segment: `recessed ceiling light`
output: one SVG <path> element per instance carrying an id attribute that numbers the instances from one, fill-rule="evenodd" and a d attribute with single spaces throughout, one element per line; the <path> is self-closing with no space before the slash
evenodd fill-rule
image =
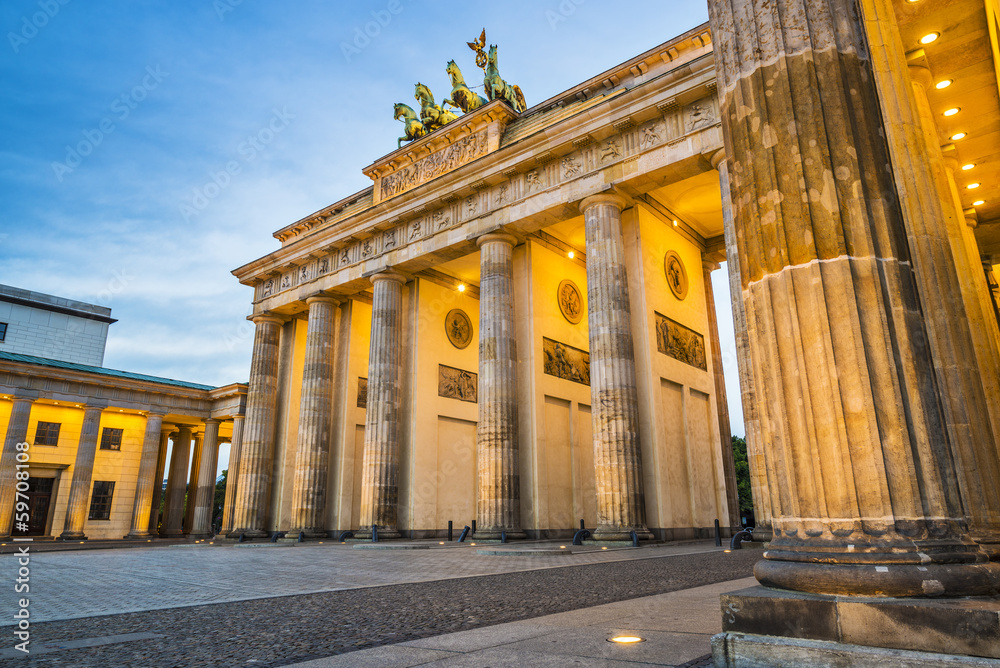
<path id="1" fill-rule="evenodd" d="M 980 183 L 976 182 L 977 183 L 971 183 L 967 185 L 967 189 L 968 189 L 972 190 L 977 188 L 980 187 Z"/>
<path id="2" fill-rule="evenodd" d="M 920 43 L 925 45 L 933 42 L 940 37 L 940 33 L 934 32 L 926 35 L 920 38 Z"/>
<path id="3" fill-rule="evenodd" d="M 980 206 L 984 204 L 985 204 L 985 200 L 978 200 L 973 202 L 973 206 Z"/>
<path id="4" fill-rule="evenodd" d="M 966 137 L 967 133 L 964 132 L 960 132 L 955 134 L 950 137 L 951 140 L 956 141 L 960 140 Z"/>
<path id="5" fill-rule="evenodd" d="M 964 171 L 968 171 L 976 167 L 976 163 L 968 163 L 964 165 L 960 168 Z"/>
<path id="6" fill-rule="evenodd" d="M 953 80 L 949 79 L 945 79 L 937 83 L 935 87 L 940 90 L 946 88 L 952 84 Z"/>
<path id="7" fill-rule="evenodd" d="M 677 220 L 673 220 L 673 226 L 677 227 L 679 224 Z"/>
<path id="8" fill-rule="evenodd" d="M 467 289 L 466 288 L 465 284 L 459 284 L 457 288 L 457 289 L 459 292 L 463 292 Z"/>
<path id="9" fill-rule="evenodd" d="M 953 116 L 957 114 L 962 109 L 955 107 L 957 108 L 951 108 L 943 112 L 943 115 L 947 117 Z"/>
<path id="10" fill-rule="evenodd" d="M 607 641 L 622 644 L 630 644 L 642 642 L 646 639 L 636 636 L 626 636 L 621 636 L 610 637 Z"/>
<path id="11" fill-rule="evenodd" d="M 571 250 L 567 253 L 567 255 L 569 259 L 573 259 L 575 256 L 575 252 Z"/>

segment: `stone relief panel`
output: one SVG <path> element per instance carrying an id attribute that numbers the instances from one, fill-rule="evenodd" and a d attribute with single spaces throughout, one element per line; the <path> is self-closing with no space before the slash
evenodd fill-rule
<path id="1" fill-rule="evenodd" d="M 379 185 L 381 201 L 398 195 L 486 154 L 488 145 L 486 129 L 459 140 L 436 152 L 400 170 L 381 178 Z"/>
<path id="2" fill-rule="evenodd" d="M 671 250 L 666 252 L 664 260 L 664 270 L 666 279 L 671 291 L 677 299 L 682 301 L 687 297 L 689 286 L 689 280 L 683 262 L 678 254 L 675 251 Z"/>
<path id="3" fill-rule="evenodd" d="M 685 128 L 687 133 L 714 125 L 718 119 L 715 107 L 715 103 L 709 98 L 704 98 L 693 103 L 686 108 L 686 121 Z"/>
<path id="4" fill-rule="evenodd" d="M 459 349 L 463 349 L 468 346 L 472 339 L 473 327 L 470 319 L 466 313 L 460 309 L 453 309 L 445 316 L 445 328 L 447 336 L 452 345 Z"/>
<path id="5" fill-rule="evenodd" d="M 707 361 L 704 340 L 702 335 L 659 313 L 654 311 L 656 318 L 656 329 L 657 349 L 661 353 L 707 372 Z"/>
<path id="6" fill-rule="evenodd" d="M 439 396 L 474 403 L 478 402 L 478 374 L 444 365 L 439 365 L 439 385 L 438 390 Z"/>
<path id="7" fill-rule="evenodd" d="M 589 352 L 543 337 L 544 372 L 549 375 L 590 386 L 590 365 Z"/>
<path id="8" fill-rule="evenodd" d="M 357 408 L 367 408 L 368 381 L 367 378 L 358 378 Z"/>
<path id="9" fill-rule="evenodd" d="M 584 310 L 582 296 L 578 288 L 573 281 L 567 279 L 560 282 L 557 291 L 557 301 L 560 311 L 565 319 L 572 324 L 578 324 L 582 319 Z"/>

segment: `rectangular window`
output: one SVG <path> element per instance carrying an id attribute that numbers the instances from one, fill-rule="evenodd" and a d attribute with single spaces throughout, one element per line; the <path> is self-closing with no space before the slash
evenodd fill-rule
<path id="1" fill-rule="evenodd" d="M 36 445 L 43 445 L 54 446 L 58 445 L 58 440 L 61 424 L 57 423 L 46 422 L 38 421 L 34 443 Z"/>
<path id="2" fill-rule="evenodd" d="M 8 323 L 0 323 L 0 342 L 4 341 L 5 339 L 6 334 L 8 325 Z"/>
<path id="3" fill-rule="evenodd" d="M 100 445 L 100 449 L 120 451 L 121 446 L 122 434 L 123 430 L 120 428 L 115 428 L 105 427 L 102 432 L 102 436 Z"/>
<path id="4" fill-rule="evenodd" d="M 110 519 L 110 513 L 112 505 L 113 494 L 115 485 L 115 481 L 94 481 L 92 500 L 90 507 L 89 520 L 106 520 Z"/>

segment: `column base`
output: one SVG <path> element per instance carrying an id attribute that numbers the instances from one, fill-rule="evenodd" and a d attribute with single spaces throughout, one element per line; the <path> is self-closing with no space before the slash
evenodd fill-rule
<path id="1" fill-rule="evenodd" d="M 74 532 L 64 531 L 56 540 L 63 541 L 81 541 L 88 540 L 87 536 L 82 532 Z"/>
<path id="2" fill-rule="evenodd" d="M 721 595 L 723 633 L 713 637 L 713 654 L 717 666 L 871 666 L 875 665 L 936 666 L 978 665 L 967 657 L 1000 658 L 1000 600 L 986 597 L 957 599 L 901 599 L 852 596 L 828 596 L 776 590 L 758 586 Z M 983 661 L 983 665 L 995 665 L 995 662 Z M 965 657 L 960 662 L 953 657 Z"/>
<path id="3" fill-rule="evenodd" d="M 612 541 L 619 542 L 632 540 L 631 532 L 635 531 L 640 541 L 650 541 L 655 540 L 655 536 L 644 526 L 636 527 L 619 527 L 606 526 L 599 527 L 593 531 L 590 540 L 597 541 Z"/>
<path id="4" fill-rule="evenodd" d="M 303 533 L 303 542 L 320 541 L 329 539 L 329 533 L 325 531 L 314 530 L 310 529 L 294 529 L 286 532 L 285 536 L 279 539 L 279 542 L 298 542 L 299 532 Z M 380 531 L 380 538 L 383 536 Z"/>
<path id="5" fill-rule="evenodd" d="M 135 533 L 130 533 L 122 537 L 125 540 L 149 540 L 159 538 L 158 534 L 147 532 L 139 532 Z"/>
<path id="6" fill-rule="evenodd" d="M 502 540 L 502 533 L 505 534 L 507 540 L 522 540 L 527 538 L 527 534 L 524 531 L 517 528 L 510 529 L 498 528 L 477 528 L 476 533 L 466 539 L 468 540 L 483 541 L 498 541 Z"/>
<path id="7" fill-rule="evenodd" d="M 385 540 L 398 539 L 402 537 L 402 535 L 397 529 L 389 527 L 378 527 L 378 540 Z M 372 540 L 372 527 L 364 527 L 354 532 L 354 540 Z"/>
<path id="8" fill-rule="evenodd" d="M 215 534 L 208 532 L 201 533 L 192 533 L 187 535 L 188 538 L 199 540 L 206 539 L 210 539 L 215 537 Z"/>
<path id="9" fill-rule="evenodd" d="M 268 532 L 263 530 L 245 529 L 236 529 L 225 535 L 225 538 L 231 540 L 239 540 L 241 534 L 244 536 L 244 540 L 251 540 L 270 539 L 271 534 Z"/>
<path id="10" fill-rule="evenodd" d="M 979 545 L 980 550 L 986 554 L 990 561 L 1000 561 L 1000 536 L 992 534 L 987 536 L 973 536 L 973 540 Z"/>

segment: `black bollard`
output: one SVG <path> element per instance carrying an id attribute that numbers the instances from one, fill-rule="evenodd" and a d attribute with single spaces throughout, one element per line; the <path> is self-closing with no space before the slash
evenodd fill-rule
<path id="1" fill-rule="evenodd" d="M 373 525 L 372 530 L 372 542 L 377 544 L 378 540 L 378 533 L 377 526 Z"/>
<path id="2" fill-rule="evenodd" d="M 721 537 L 720 524 L 718 519 L 715 519 L 714 523 L 715 533 L 715 546 L 721 546 L 722 544 Z"/>
<path id="3" fill-rule="evenodd" d="M 581 529 L 576 532 L 573 538 L 572 545 L 583 545 L 583 540 L 591 537 L 591 532 L 585 529 Z"/>
<path id="4" fill-rule="evenodd" d="M 460 543 L 464 542 L 470 531 L 470 526 L 466 525 L 460 535 L 458 541 Z"/>
<path id="5" fill-rule="evenodd" d="M 350 538 L 354 538 L 353 531 L 345 531 L 340 534 L 339 538 L 339 542 L 346 542 L 346 540 Z"/>
<path id="6" fill-rule="evenodd" d="M 474 518 L 471 523 L 471 535 L 474 536 L 476 532 L 476 521 Z"/>
<path id="7" fill-rule="evenodd" d="M 506 533 L 503 529 L 501 532 L 501 543 L 506 543 L 507 541 Z"/>
<path id="8" fill-rule="evenodd" d="M 301 543 L 305 541 L 305 536 L 304 531 L 300 531 L 298 535 L 297 542 Z"/>
<path id="9" fill-rule="evenodd" d="M 585 523 L 584 519 L 580 519 L 580 531 L 585 530 Z"/>
<path id="10" fill-rule="evenodd" d="M 630 533 L 633 546 L 634 547 L 639 547 L 639 538 L 637 533 L 634 529 Z"/>
<path id="11" fill-rule="evenodd" d="M 448 529 L 447 538 L 448 542 L 452 542 L 453 540 L 453 521 L 448 520 Z"/>

